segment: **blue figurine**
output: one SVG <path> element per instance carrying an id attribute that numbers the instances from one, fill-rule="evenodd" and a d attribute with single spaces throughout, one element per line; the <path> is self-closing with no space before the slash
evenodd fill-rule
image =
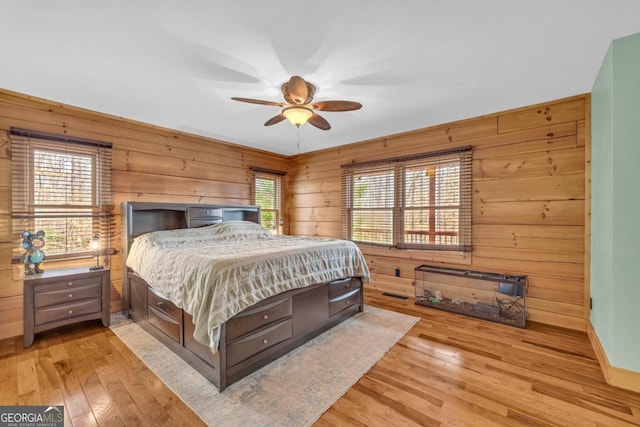
<path id="1" fill-rule="evenodd" d="M 41 273 L 45 270 L 40 270 L 40 265 L 45 258 L 45 253 L 41 248 L 46 244 L 44 239 L 45 233 L 43 230 L 37 230 L 35 234 L 25 230 L 22 234 L 23 239 L 22 246 L 25 251 L 21 258 L 21 261 L 24 265 L 25 274 L 29 275 Z"/>

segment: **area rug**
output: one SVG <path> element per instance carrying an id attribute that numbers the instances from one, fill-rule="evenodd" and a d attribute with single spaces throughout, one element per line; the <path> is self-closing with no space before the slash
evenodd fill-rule
<path id="1" fill-rule="evenodd" d="M 141 328 L 128 320 L 116 322 L 112 330 L 149 368 L 209 426 L 307 426 L 312 424 L 373 366 L 377 363 L 392 346 L 409 331 L 419 318 L 373 307 L 365 306 L 365 310 L 248 376 L 228 387 L 221 393 L 210 382 Z"/>

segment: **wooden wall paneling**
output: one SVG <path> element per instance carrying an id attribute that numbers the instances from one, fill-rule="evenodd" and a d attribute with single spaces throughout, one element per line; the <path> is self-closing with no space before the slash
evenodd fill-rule
<path id="1" fill-rule="evenodd" d="M 584 172 L 584 148 L 570 148 L 530 153 L 520 153 L 508 156 L 479 159 L 473 161 L 473 176 L 479 178 L 502 178 L 549 175 L 550 176 L 561 174 L 576 173 L 580 173 Z"/>
<path id="2" fill-rule="evenodd" d="M 290 221 L 291 227 L 289 234 L 313 237 L 336 237 L 338 238 L 342 236 L 342 226 L 341 222 L 327 222 L 307 221 L 298 220 L 294 221 Z"/>
<path id="3" fill-rule="evenodd" d="M 341 194 L 341 178 L 337 179 L 335 176 L 331 179 L 317 180 L 310 180 L 298 179 L 290 185 L 290 190 L 297 195 L 302 195 L 312 193 L 336 193 Z"/>
<path id="4" fill-rule="evenodd" d="M 577 126 L 575 122 L 567 122 L 565 123 L 551 124 L 541 127 L 518 130 L 507 133 L 500 133 L 479 137 L 473 140 L 474 149 L 488 149 L 496 147 L 520 144 L 527 142 L 544 141 L 550 147 L 554 147 L 554 141 L 562 141 L 566 137 L 575 136 L 577 132 Z M 537 148 L 540 149 L 542 146 L 538 144 Z"/>
<path id="5" fill-rule="evenodd" d="M 221 163 L 219 158 L 191 158 L 187 159 L 134 151 L 114 149 L 113 154 L 112 168 L 116 170 L 163 175 L 177 176 L 210 180 L 237 182 L 248 182 L 247 170 L 241 168 L 241 161 Z"/>
<path id="6" fill-rule="evenodd" d="M 340 183 L 341 165 L 346 163 L 420 153 L 455 146 L 471 144 L 473 148 L 473 252 L 457 258 L 457 254 L 443 253 L 431 254 L 424 251 L 401 251 L 367 245 L 360 245 L 374 273 L 370 288 L 409 295 L 413 293 L 413 283 L 404 275 L 406 270 L 424 264 L 452 266 L 467 265 L 472 269 L 529 275 L 532 304 L 530 315 L 543 322 L 581 330 L 585 329 L 582 298 L 584 292 L 585 169 L 586 146 L 583 140 L 591 119 L 585 114 L 586 96 L 578 96 L 493 114 L 473 119 L 374 139 L 300 155 L 292 159 L 290 167 L 292 232 L 308 235 L 329 236 L 342 231 L 339 216 L 341 205 Z M 322 216 L 331 220 L 326 222 L 316 214 L 310 219 L 314 208 L 322 208 Z M 395 265 L 401 265 L 402 277 L 395 277 Z"/>
<path id="7" fill-rule="evenodd" d="M 291 159 L 286 156 L 241 146 L 90 111 L 0 89 L 0 225 L 8 224 L 0 233 L 0 243 L 11 243 L 10 212 L 11 196 L 10 185 L 4 176 L 10 178 L 10 149 L 9 128 L 14 127 L 109 142 L 113 144 L 112 183 L 116 220 L 120 222 L 120 206 L 122 201 L 145 201 L 246 204 L 250 203 L 250 166 L 257 166 L 270 169 L 288 171 Z M 116 228 L 112 246 L 118 253 L 111 257 L 112 312 L 122 310 L 122 264 L 120 260 L 120 224 Z M 22 334 L 22 316 L 21 309 L 5 312 L 4 323 L 13 325 L 15 335 Z M 94 258 L 60 262 L 44 261 L 44 269 L 63 268 L 93 264 Z M 18 280 L 8 286 L 1 278 L 2 296 L 22 298 L 22 283 Z M 8 272 L 2 276 L 13 277 L 17 270 L 10 262 L 10 256 L 0 256 L 0 273 Z"/>
<path id="8" fill-rule="evenodd" d="M 19 296 L 0 297 L 0 326 L 0 339 L 22 335 L 23 331 L 23 297 L 21 293 Z"/>
<path id="9" fill-rule="evenodd" d="M 283 156 L 210 139 L 122 118 L 116 118 L 103 114 L 68 106 L 62 106 L 45 100 L 27 99 L 19 94 L 9 95 L 4 90 L 0 98 L 8 104 L 13 103 L 1 120 L 8 119 L 15 123 L 11 125 L 20 127 L 17 123 L 37 123 L 41 131 L 72 133 L 76 136 L 106 140 L 115 144 L 133 147 L 137 150 L 151 153 L 166 152 L 162 153 L 183 158 L 189 158 L 207 153 L 220 157 L 226 157 L 238 160 L 249 156 L 253 153 L 283 160 Z"/>
<path id="10" fill-rule="evenodd" d="M 466 141 L 496 134 L 496 116 L 488 116 L 465 120 L 458 122 L 373 139 L 314 152 L 301 154 L 298 159 L 306 165 L 311 164 L 323 167 L 325 162 L 343 164 L 423 152 L 436 150 L 466 145 Z M 313 158 L 312 162 L 307 161 Z"/>
<path id="11" fill-rule="evenodd" d="M 473 229 L 473 246 L 482 247 L 536 249 L 548 251 L 570 251 L 581 252 L 584 246 L 583 227 L 574 225 L 562 226 L 536 225 L 494 225 L 476 224 Z"/>
<path id="12" fill-rule="evenodd" d="M 473 261 L 473 267 L 478 270 L 510 274 L 526 274 L 530 271 L 540 275 L 552 276 L 560 278 L 566 278 L 583 280 L 583 264 L 555 262 L 544 262 L 524 260 L 512 260 L 492 258 L 487 258 L 478 256 L 474 256 Z"/>
<path id="13" fill-rule="evenodd" d="M 177 176 L 158 175 L 118 171 L 113 171 L 112 176 L 112 191 L 116 193 L 131 193 L 135 192 L 142 193 L 155 193 L 171 195 L 187 195 L 242 199 L 248 202 L 249 198 L 249 186 L 244 183 L 232 183 L 226 182 L 208 181 Z"/>
<path id="14" fill-rule="evenodd" d="M 560 303 L 574 303 L 584 273 L 578 273 L 575 255 L 582 239 L 576 236 L 576 230 L 584 230 L 586 189 L 577 190 L 577 181 L 585 178 L 579 164 L 587 148 L 583 141 L 590 122 L 586 115 L 585 96 L 580 96 L 370 140 L 291 157 L 282 156 L 76 108 L 0 90 L 0 158 L 8 158 L 6 130 L 13 126 L 108 141 L 114 143 L 114 197 L 118 215 L 120 202 L 127 200 L 244 203 L 249 203 L 248 167 L 257 166 L 287 171 L 288 193 L 285 198 L 291 233 L 314 236 L 342 236 L 340 164 L 430 151 L 441 148 L 470 144 L 474 146 L 474 186 L 481 201 L 476 203 L 473 210 L 474 244 L 480 254 L 432 254 L 421 251 L 395 251 L 362 245 L 365 256 L 374 261 L 377 272 L 373 287 L 408 293 L 413 293 L 411 269 L 423 263 L 520 270 L 536 280 L 530 285 L 537 299 L 547 302 L 556 297 Z M 578 324 L 571 316 L 553 312 L 555 305 L 533 306 L 537 317 L 562 326 Z M 548 253 L 567 252 L 562 262 L 547 262 Z M 119 289 L 120 274 L 113 274 L 113 289 Z M 7 204 L 9 195 L 0 191 L 0 205 Z M 401 269 L 401 277 L 395 277 L 395 264 Z M 539 260 L 521 259 L 526 256 L 539 256 Z M 112 262 L 114 273 L 123 267 Z"/>
<path id="15" fill-rule="evenodd" d="M 291 198 L 291 207 L 296 208 L 315 207 L 319 206 L 330 207 L 337 207 L 341 208 L 342 204 L 342 195 L 340 191 L 336 191 L 332 192 L 304 193 L 295 194 Z"/>
<path id="16" fill-rule="evenodd" d="M 559 150 L 570 148 L 575 148 L 577 145 L 577 138 L 575 133 L 572 135 L 517 142 L 510 144 L 486 146 L 478 145 L 473 154 L 473 159 L 490 159 L 498 157 L 510 156 L 529 153 L 539 153 L 548 151 Z"/>
<path id="17" fill-rule="evenodd" d="M 572 200 L 584 199 L 584 173 L 550 176 L 546 175 L 531 177 L 500 179 L 474 179 L 473 188 L 473 203 L 485 202 L 518 201 Z"/>
<path id="18" fill-rule="evenodd" d="M 12 227 L 11 215 L 7 214 L 0 214 L 0 242 L 10 242 L 12 239 L 11 233 Z M 5 198 L 9 198 L 9 196 L 0 191 L 0 199 Z"/>
<path id="19" fill-rule="evenodd" d="M 392 276 L 380 274 L 373 274 L 371 277 L 371 282 L 365 285 L 367 288 L 396 295 L 405 296 L 409 298 L 413 298 L 413 279 L 399 278 Z"/>
<path id="20" fill-rule="evenodd" d="M 573 122 L 584 120 L 585 112 L 585 96 L 580 96 L 573 99 L 556 102 L 547 103 L 530 108 L 519 109 L 516 111 L 503 113 L 498 115 L 498 132 L 503 133 L 530 128 L 539 127 L 554 123 Z"/>
<path id="21" fill-rule="evenodd" d="M 301 208 L 291 207 L 292 215 L 303 217 L 310 221 L 337 222 L 341 222 L 341 211 L 332 207 L 318 206 L 320 207 Z"/>
<path id="22" fill-rule="evenodd" d="M 584 296 L 583 281 L 578 279 L 563 278 L 557 277 L 529 276 L 529 290 L 527 295 L 542 300 L 562 302 L 577 305 L 582 305 Z M 553 280 L 556 283 L 548 283 Z M 569 288 L 569 290 L 565 290 L 562 288 Z"/>
<path id="23" fill-rule="evenodd" d="M 520 225 L 524 224 L 539 225 L 584 225 L 584 200 L 556 200 L 554 201 L 529 201 L 507 202 L 485 202 L 477 203 L 473 208 L 473 224 L 509 224 Z"/>
<path id="24" fill-rule="evenodd" d="M 523 260 L 539 262 L 549 262 L 583 264 L 583 251 L 555 251 L 532 249 L 512 248 L 479 247 L 472 252 L 474 257 L 494 258 L 512 260 Z"/>

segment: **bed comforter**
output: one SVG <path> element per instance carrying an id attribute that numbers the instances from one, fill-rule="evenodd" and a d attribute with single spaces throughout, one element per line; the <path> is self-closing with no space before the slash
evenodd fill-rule
<path id="1" fill-rule="evenodd" d="M 127 265 L 151 286 L 175 304 L 193 316 L 195 327 L 194 338 L 214 350 L 218 348 L 221 325 L 239 312 L 269 297 L 289 290 L 348 277 L 361 277 L 365 282 L 369 282 L 369 272 L 363 255 L 353 242 L 342 240 L 273 235 L 258 224 L 241 221 L 231 221 L 207 227 L 153 232 L 139 236 L 133 242 L 127 260 Z"/>

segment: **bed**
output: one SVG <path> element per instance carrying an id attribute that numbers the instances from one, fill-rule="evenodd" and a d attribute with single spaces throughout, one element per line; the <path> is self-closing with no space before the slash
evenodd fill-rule
<path id="1" fill-rule="evenodd" d="M 369 280 L 366 262 L 355 244 L 349 241 L 288 236 L 274 236 L 259 225 L 260 207 L 253 206 L 205 205 L 125 202 L 122 206 L 123 226 L 123 298 L 125 314 L 157 338 L 211 381 L 222 391 L 229 385 L 357 313 L 363 310 L 362 283 Z"/>

